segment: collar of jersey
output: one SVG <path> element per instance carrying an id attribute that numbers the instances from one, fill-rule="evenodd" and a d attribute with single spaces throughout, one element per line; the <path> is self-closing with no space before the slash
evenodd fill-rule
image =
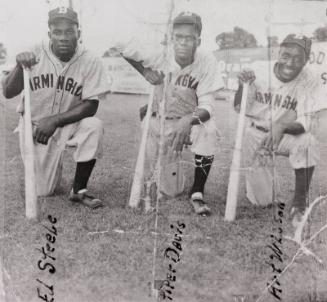
<path id="1" fill-rule="evenodd" d="M 170 71 L 174 72 L 183 71 L 189 68 L 194 65 L 198 62 L 198 58 L 199 56 L 197 51 L 196 50 L 194 57 L 194 59 L 192 63 L 182 68 L 176 61 L 174 55 L 174 53 L 172 53 L 172 60 L 170 60 L 171 64 L 170 65 Z"/>
<path id="2" fill-rule="evenodd" d="M 76 48 L 75 53 L 71 59 L 67 62 L 64 62 L 59 59 L 52 51 L 51 47 L 52 45 L 51 41 L 49 41 L 45 46 L 44 48 L 48 55 L 54 63 L 60 67 L 60 70 L 62 70 L 66 68 L 70 65 L 70 63 L 74 61 L 74 57 L 75 58 L 80 55 L 83 51 L 83 48 L 79 43 Z"/>

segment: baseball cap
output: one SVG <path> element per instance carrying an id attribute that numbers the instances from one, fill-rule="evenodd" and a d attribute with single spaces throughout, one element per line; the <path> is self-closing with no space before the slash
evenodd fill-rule
<path id="1" fill-rule="evenodd" d="M 295 44 L 299 46 L 304 49 L 306 56 L 309 57 L 311 50 L 312 40 L 309 38 L 303 35 L 301 35 L 289 34 L 282 42 L 280 45 L 291 44 Z"/>
<path id="2" fill-rule="evenodd" d="M 50 11 L 49 12 L 49 18 L 48 23 L 49 25 L 53 23 L 56 19 L 63 18 L 69 20 L 74 23 L 78 25 L 78 18 L 77 14 L 73 9 L 65 7 L 59 7 Z"/>
<path id="3" fill-rule="evenodd" d="M 178 15 L 177 15 L 173 21 L 173 25 L 184 24 L 193 24 L 198 32 L 199 32 L 200 35 L 202 30 L 202 25 L 201 18 L 200 16 L 194 13 L 190 12 L 182 12 Z"/>

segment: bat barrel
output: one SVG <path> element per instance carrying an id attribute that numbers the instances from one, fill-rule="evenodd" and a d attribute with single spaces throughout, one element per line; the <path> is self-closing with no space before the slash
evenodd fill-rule
<path id="1" fill-rule="evenodd" d="M 237 130 L 232 162 L 230 172 L 229 180 L 227 197 L 225 215 L 225 221 L 231 221 L 235 220 L 236 214 L 237 202 L 239 187 L 240 170 L 241 158 L 241 152 L 243 135 L 245 123 L 245 118 L 246 104 L 248 92 L 248 85 L 246 82 L 243 87 L 241 106 Z"/>
<path id="2" fill-rule="evenodd" d="M 148 105 L 146 114 L 144 118 L 144 122 L 141 141 L 137 159 L 134 175 L 129 201 L 129 206 L 133 208 L 138 207 L 140 201 L 143 184 L 144 172 L 145 156 L 146 150 L 146 146 L 150 123 L 154 93 L 154 89 L 152 86 L 151 88 L 148 100 Z"/>
<path id="3" fill-rule="evenodd" d="M 25 179 L 25 202 L 26 218 L 34 220 L 38 218 L 38 211 L 36 189 L 35 164 L 34 153 L 33 131 L 32 128 L 31 111 L 30 100 L 29 77 L 29 71 L 24 68 L 23 70 L 24 78 L 24 157 Z"/>

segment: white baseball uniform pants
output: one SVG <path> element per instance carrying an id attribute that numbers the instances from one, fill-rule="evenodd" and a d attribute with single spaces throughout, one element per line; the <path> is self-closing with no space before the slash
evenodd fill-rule
<path id="1" fill-rule="evenodd" d="M 293 169 L 297 169 L 310 167 L 315 166 L 318 162 L 320 157 L 319 152 L 319 146 L 318 142 L 314 136 L 310 133 L 305 133 L 298 135 L 294 135 L 284 134 L 276 152 L 277 155 L 288 156 L 290 164 Z M 253 159 L 255 152 L 259 149 L 261 144 L 267 133 L 266 133 L 251 126 L 247 127 L 245 139 L 244 141 L 246 153 L 246 159 L 247 165 L 251 165 L 251 160 Z"/>
<path id="2" fill-rule="evenodd" d="M 203 156 L 211 156 L 215 154 L 218 148 L 219 134 L 216 128 L 215 120 L 211 119 L 201 125 L 196 125 L 192 127 L 190 137 L 191 145 L 184 148 L 181 157 L 177 159 L 190 163 L 188 167 L 192 166 L 192 173 L 194 166 L 194 153 Z M 147 158 L 145 171 L 145 175 L 149 176 L 153 173 L 159 152 L 160 132 L 160 119 L 156 117 L 152 117 L 150 121 L 146 152 Z M 163 149 L 163 165 L 166 165 L 172 162 L 176 161 L 169 148 L 171 135 L 176 126 L 178 119 L 165 119 L 165 125 Z"/>
<path id="3" fill-rule="evenodd" d="M 73 156 L 74 162 L 86 162 L 95 159 L 101 158 L 102 154 L 103 128 L 103 124 L 101 120 L 95 117 L 89 117 L 81 120 L 81 121 L 58 128 L 49 140 L 47 145 L 36 143 L 34 145 L 36 179 L 37 185 L 37 196 L 44 196 L 51 195 L 60 182 L 62 173 L 62 167 L 63 153 L 66 147 L 74 147 L 75 149 Z M 21 116 L 18 127 L 21 155 L 24 162 L 24 126 L 23 119 Z"/>
<path id="4" fill-rule="evenodd" d="M 266 205 L 272 203 L 274 194 L 272 193 L 273 185 L 272 162 L 270 157 L 267 157 L 259 166 L 255 166 L 259 163 L 255 159 L 256 152 L 258 151 L 267 133 L 252 126 L 246 128 L 246 135 L 244 141 L 244 146 L 243 153 L 245 158 L 246 174 L 246 191 L 247 197 L 251 203 L 258 205 Z M 293 135 L 285 134 L 282 138 L 277 150 L 276 155 L 288 156 L 291 167 L 294 169 L 306 168 L 314 166 L 318 163 L 319 157 L 319 147 L 316 138 L 310 133 L 305 133 L 298 135 Z M 275 198 L 278 198 L 280 187 L 278 181 L 274 186 L 275 192 Z M 259 152 L 262 156 L 265 153 Z"/>

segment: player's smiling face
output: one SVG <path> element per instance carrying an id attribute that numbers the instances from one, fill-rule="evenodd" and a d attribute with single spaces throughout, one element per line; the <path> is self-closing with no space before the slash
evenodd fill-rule
<path id="1" fill-rule="evenodd" d="M 52 49 L 54 53 L 57 57 L 63 61 L 69 61 L 74 54 L 77 46 L 78 40 L 80 36 L 80 32 L 76 24 L 69 21 L 65 19 L 58 19 L 58 21 L 52 24 L 50 24 L 49 37 L 52 43 Z"/>
<path id="2" fill-rule="evenodd" d="M 198 33 L 194 26 L 194 25 L 189 24 L 174 25 L 173 35 L 172 40 L 173 38 L 173 45 L 175 56 L 176 62 L 182 67 L 189 65 L 194 61 L 195 52 L 201 41 Z"/>
<path id="3" fill-rule="evenodd" d="M 280 49 L 279 56 L 277 64 L 277 76 L 280 80 L 284 82 L 288 82 L 296 78 L 306 64 L 307 60 L 305 53 L 303 48 L 295 44 L 282 45 Z"/>

